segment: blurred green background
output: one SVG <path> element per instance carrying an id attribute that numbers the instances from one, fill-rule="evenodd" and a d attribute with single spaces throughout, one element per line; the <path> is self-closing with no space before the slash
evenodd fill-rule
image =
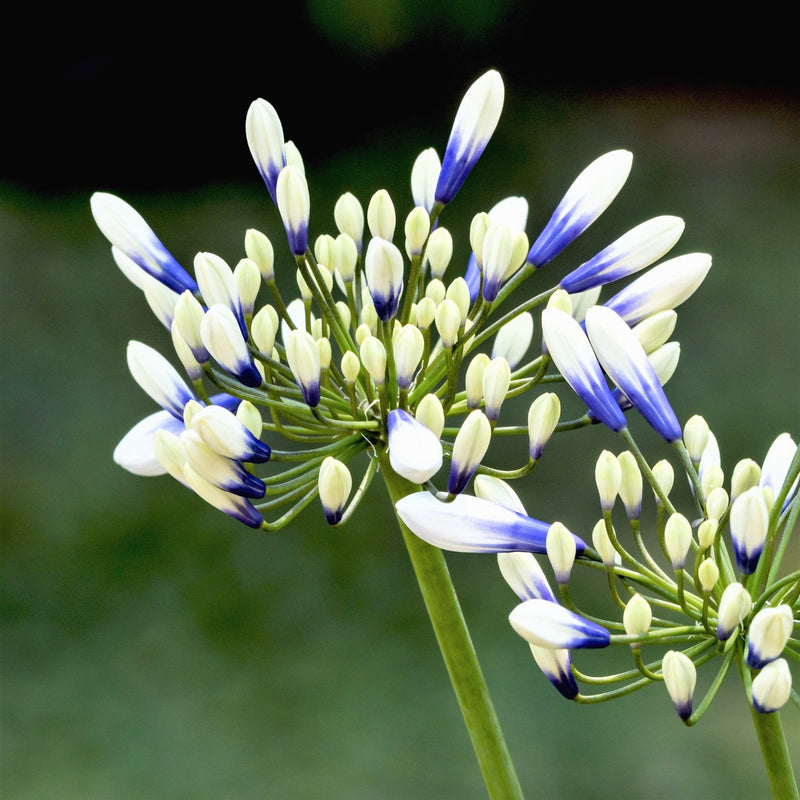
<path id="1" fill-rule="evenodd" d="M 410 207 L 409 169 L 418 151 L 432 145 L 442 152 L 461 93 L 489 65 L 504 73 L 508 96 L 498 132 L 445 218 L 456 239 L 455 265 L 467 262 L 466 233 L 471 216 L 509 194 L 523 194 L 531 204 L 528 232 L 533 239 L 573 178 L 597 155 L 622 146 L 635 152 L 634 168 L 626 187 L 602 219 L 545 271 L 554 280 L 636 223 L 656 214 L 680 214 L 688 225 L 676 252 L 710 251 L 715 263 L 701 290 L 678 312 L 682 362 L 667 391 L 681 420 L 703 412 L 720 440 L 727 471 L 744 455 L 761 460 L 774 436 L 785 430 L 800 436 L 800 277 L 800 115 L 796 85 L 704 56 L 699 64 L 642 62 L 635 43 L 629 61 L 596 60 L 576 42 L 564 60 L 542 61 L 542 46 L 524 48 L 534 14 L 511 0 L 497 4 L 362 4 L 316 0 L 263 34 L 272 44 L 209 37 L 186 41 L 101 40 L 58 49 L 21 99 L 20 116 L 38 124 L 9 126 L 0 196 L 0 266 L 4 363 L 0 591 L 2 637 L 0 791 L 8 798 L 482 798 L 485 791 L 383 490 L 377 483 L 352 525 L 329 530 L 316 504 L 278 535 L 258 534 L 226 518 L 168 479 L 130 476 L 110 461 L 114 444 L 153 407 L 126 372 L 125 345 L 133 337 L 169 352 L 168 340 L 137 291 L 119 274 L 88 210 L 92 189 L 112 190 L 134 204 L 184 265 L 201 249 L 236 263 L 247 227 L 264 229 L 280 249 L 281 225 L 247 153 L 243 128 L 247 103 L 260 94 L 273 102 L 307 162 L 314 234 L 333 230 L 332 203 L 347 189 L 366 201 L 376 188 L 389 188 L 401 219 Z M 563 700 L 546 681 L 505 619 L 515 602 L 490 557 L 447 557 L 527 796 L 546 798 L 721 798 L 766 795 L 766 785 L 743 694 L 733 675 L 699 727 L 684 730 L 660 686 L 602 707 L 578 707 Z M 622 449 L 615 437 L 597 428 L 556 438 L 534 477 L 517 484 L 530 513 L 588 536 L 598 512 L 593 481 L 594 461 L 601 448 Z M 614 668 L 616 655 L 603 653 L 577 660 L 590 673 Z M 652 462 L 668 454 L 653 433 L 637 426 Z M 788 709 L 784 718 L 795 755 L 800 747 L 798 713 Z M 289 52 L 301 54 L 313 78 L 285 66 Z M 284 255 L 277 264 L 288 289 L 295 272 Z M 514 464 L 524 458 L 525 442 L 510 453 Z M 33 92 L 47 74 L 49 94 Z"/>

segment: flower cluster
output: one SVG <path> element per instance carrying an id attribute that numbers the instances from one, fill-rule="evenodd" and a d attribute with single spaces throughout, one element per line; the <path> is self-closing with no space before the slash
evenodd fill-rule
<path id="1" fill-rule="evenodd" d="M 452 265 L 453 239 L 441 216 L 483 152 L 499 120 L 504 98 L 503 79 L 492 69 L 472 84 L 461 102 L 441 161 L 433 147 L 418 155 L 411 172 L 412 208 L 398 234 L 395 204 L 385 189 L 376 191 L 365 208 L 350 192 L 339 197 L 333 212 L 338 231 L 310 239 L 310 200 L 301 153 L 285 136 L 277 112 L 267 101 L 255 100 L 246 117 L 246 136 L 253 158 L 284 225 L 300 297 L 286 302 L 275 280 L 276 256 L 271 239 L 255 229 L 246 231 L 243 257 L 233 269 L 219 255 L 203 252 L 194 257 L 194 278 L 180 265 L 138 213 L 115 195 L 95 193 L 91 203 L 95 220 L 112 245 L 112 255 L 123 273 L 138 287 L 168 333 L 188 381 L 155 349 L 135 340 L 128 347 L 128 365 L 135 380 L 163 410 L 143 419 L 120 442 L 113 457 L 124 467 L 142 476 L 168 473 L 217 508 L 255 528 L 273 529 L 285 525 L 318 496 L 329 524 L 340 524 L 350 517 L 375 474 L 390 469 L 412 483 L 430 489 L 397 511 L 416 530 L 414 519 L 462 510 L 475 539 L 448 543 L 458 549 L 486 549 L 487 531 L 512 549 L 541 551 L 549 527 L 515 511 L 508 520 L 484 512 L 483 500 L 461 496 L 477 470 L 514 478 L 533 469 L 553 432 L 601 421 L 623 431 L 626 410 L 636 404 L 668 441 L 680 434 L 665 400 L 647 402 L 676 369 L 680 346 L 668 341 L 676 321 L 675 308 L 695 291 L 710 267 L 710 256 L 695 253 L 665 260 L 598 305 L 601 286 L 637 273 L 661 259 L 677 243 L 684 226 L 679 218 L 661 215 L 638 225 L 559 281 L 509 308 L 511 295 L 591 225 L 620 191 L 631 169 L 632 155 L 622 149 L 600 156 L 577 177 L 531 246 L 525 231 L 529 207 L 523 197 L 509 197 L 475 216 L 469 230 L 469 263 Z M 558 396 L 543 391 L 532 400 L 526 425 L 497 425 L 505 399 L 535 391 L 546 375 L 548 381 L 566 379 L 589 406 L 580 420 L 561 422 Z M 481 465 L 492 437 L 517 435 L 529 438 L 527 464 L 504 474 Z M 545 341 L 538 355 L 530 356 L 535 326 L 531 311 L 546 304 L 541 323 Z M 609 391 L 597 360 L 589 364 L 585 331 L 617 389 Z M 364 452 L 368 459 L 355 493 L 348 463 Z M 445 489 L 433 485 L 445 458 L 449 460 Z M 257 306 L 258 295 L 267 292 L 270 302 Z M 585 544 L 575 536 L 575 551 L 584 552 Z"/>

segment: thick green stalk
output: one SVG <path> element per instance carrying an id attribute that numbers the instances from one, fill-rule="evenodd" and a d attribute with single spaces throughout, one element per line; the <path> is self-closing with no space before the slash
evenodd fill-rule
<path id="1" fill-rule="evenodd" d="M 523 796 L 475 650 L 442 552 L 415 536 L 398 517 L 398 521 L 420 588 L 435 633 L 490 797 L 494 800 L 522 800 Z M 390 467 L 387 455 L 383 453 L 381 457 L 381 469 L 388 492 L 393 505 L 401 498 L 419 490 L 417 486 L 397 475 Z"/>
<path id="2" fill-rule="evenodd" d="M 774 800 L 798 800 L 800 796 L 794 775 L 782 724 L 781 718 L 778 712 L 768 713 L 760 713 L 751 707 L 751 712 Z"/>

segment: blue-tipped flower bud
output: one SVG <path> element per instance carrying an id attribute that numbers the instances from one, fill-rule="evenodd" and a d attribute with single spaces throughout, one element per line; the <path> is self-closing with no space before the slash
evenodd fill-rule
<path id="1" fill-rule="evenodd" d="M 485 414 L 491 423 L 495 423 L 499 417 L 500 410 L 509 388 L 511 377 L 511 371 L 507 361 L 500 356 L 492 359 L 483 372 L 482 377 L 482 384 L 485 407 Z"/>
<path id="2" fill-rule="evenodd" d="M 626 323 L 611 309 L 601 306 L 594 306 L 586 312 L 586 329 L 593 348 L 604 370 L 651 425 L 667 442 L 674 442 L 681 437 L 680 425 L 663 391 L 657 375 L 637 339 Z"/>
<path id="3" fill-rule="evenodd" d="M 662 662 L 662 670 L 665 686 L 680 718 L 685 721 L 691 716 L 693 696 L 696 683 L 696 667 L 690 658 L 680 651 L 669 650 L 664 656 Z"/>
<path id="4" fill-rule="evenodd" d="M 113 453 L 113 461 L 133 474 L 148 477 L 162 475 L 167 471 L 157 456 L 154 447 L 154 438 L 161 429 L 174 436 L 178 436 L 184 428 L 183 422 L 167 411 L 161 410 L 142 419 L 120 440 Z"/>
<path id="5" fill-rule="evenodd" d="M 243 338 L 247 341 L 248 335 L 245 323 L 237 285 L 233 272 L 225 261 L 216 254 L 201 252 L 196 255 L 194 261 L 194 267 L 201 293 L 205 302 L 208 306 L 219 305 L 227 306 L 235 316 L 238 322 Z"/>
<path id="6" fill-rule="evenodd" d="M 509 616 L 509 621 L 516 632 L 530 643 L 544 648 L 559 649 L 602 648 L 610 645 L 610 634 L 606 629 L 590 621 L 555 603 L 539 599 L 532 599 L 523 602 L 512 610 Z"/>
<path id="7" fill-rule="evenodd" d="M 206 313 L 201 323 L 200 330 L 203 343 L 208 351 L 221 366 L 246 386 L 257 387 L 261 385 L 262 378 L 249 352 L 237 319 L 229 307 L 222 305 L 214 305 Z"/>
<path id="8" fill-rule="evenodd" d="M 553 308 L 546 308 L 542 314 L 542 324 L 544 339 L 549 353 L 564 378 L 597 418 L 614 431 L 618 431 L 626 426 L 625 418 L 607 385 L 594 352 L 579 324 L 568 314 Z"/>
<path id="9" fill-rule="evenodd" d="M 187 483 L 200 497 L 213 506 L 243 523 L 253 528 L 260 528 L 263 522 L 263 517 L 247 499 L 218 488 L 199 475 L 190 465 L 186 464 L 184 468 L 184 473 Z"/>
<path id="10" fill-rule="evenodd" d="M 281 170 L 277 180 L 276 192 L 277 204 L 286 231 L 290 249 L 294 255 L 304 255 L 308 245 L 308 231 L 310 212 L 310 201 L 307 183 L 305 177 L 297 166 L 288 165 Z"/>
<path id="11" fill-rule="evenodd" d="M 266 489 L 264 482 L 247 471 L 240 462 L 221 456 L 208 446 L 196 430 L 186 430 L 180 435 L 187 461 L 200 476 L 216 487 L 243 497 L 260 498 L 265 495 Z"/>
<path id="12" fill-rule="evenodd" d="M 479 410 L 471 412 L 463 422 L 454 442 L 448 484 L 448 493 L 453 494 L 459 494 L 464 489 L 476 470 L 489 447 L 491 436 L 491 425 L 485 414 Z"/>
<path id="13" fill-rule="evenodd" d="M 786 603 L 773 607 L 762 608 L 753 618 L 748 629 L 746 662 L 751 668 L 760 669 L 781 655 L 791 634 L 794 620 L 791 607 Z"/>
<path id="14" fill-rule="evenodd" d="M 393 409 L 387 417 L 389 446 L 388 450 L 391 467 L 395 472 L 413 483 L 423 484 L 438 472 L 442 464 L 442 447 L 439 439 L 430 429 L 402 409 Z"/>
<path id="15" fill-rule="evenodd" d="M 458 109 L 445 152 L 435 191 L 435 201 L 444 204 L 451 201 L 483 152 L 498 123 L 504 100 L 504 86 L 499 73 L 491 69 L 482 76 L 468 89 Z"/>
<path id="16" fill-rule="evenodd" d="M 684 515 L 674 512 L 668 519 L 664 531 L 664 547 L 667 555 L 670 559 L 673 568 L 676 572 L 683 569 L 692 541 L 692 534 L 691 525 Z"/>
<path id="17" fill-rule="evenodd" d="M 398 387 L 408 389 L 411 384 L 415 372 L 418 367 L 424 351 L 424 337 L 420 330 L 414 325 L 409 324 L 402 327 L 393 342 L 393 348 Z"/>
<path id="18" fill-rule="evenodd" d="M 753 487 L 740 495 L 732 505 L 730 511 L 729 525 L 738 568 L 743 574 L 748 575 L 755 571 L 766 538 L 768 523 L 768 511 L 761 487 Z"/>
<path id="19" fill-rule="evenodd" d="M 628 451 L 623 451 L 617 458 L 621 471 L 621 479 L 618 492 L 625 507 L 626 513 L 629 519 L 639 519 L 641 512 L 641 506 L 643 487 L 643 481 L 641 472 L 633 454 Z"/>
<path id="20" fill-rule="evenodd" d="M 752 597 L 740 582 L 733 582 L 726 586 L 720 599 L 718 610 L 718 618 L 716 630 L 717 636 L 720 641 L 726 641 L 751 610 L 752 604 Z"/>
<path id="21" fill-rule="evenodd" d="M 563 649 L 544 648 L 531 643 L 530 648 L 536 664 L 561 695 L 570 700 L 575 698 L 580 692 L 571 669 L 571 660 L 569 650 Z"/>
<path id="22" fill-rule="evenodd" d="M 560 402 L 557 395 L 553 393 L 543 393 L 530 406 L 528 414 L 529 449 L 530 458 L 536 461 L 540 458 L 560 418 Z"/>
<path id="23" fill-rule="evenodd" d="M 146 222 L 129 204 L 112 194 L 97 192 L 92 195 L 90 203 L 95 222 L 111 244 L 147 273 L 158 280 L 178 294 L 187 289 L 193 292 L 197 290 L 197 284 L 179 264 L 164 246 Z"/>
<path id="24" fill-rule="evenodd" d="M 197 431 L 203 440 L 213 451 L 226 458 L 244 462 L 264 463 L 269 460 L 271 453 L 270 447 L 253 434 L 229 409 L 218 405 L 212 405 L 201 409 L 192 416 L 190 424 L 192 430 Z"/>
<path id="25" fill-rule="evenodd" d="M 673 247 L 680 237 L 685 227 L 682 219 L 672 216 L 660 216 L 640 224 L 622 236 L 590 260 L 571 272 L 558 285 L 571 293 L 580 292 L 618 280 L 641 270 L 658 260 Z"/>
<path id="26" fill-rule="evenodd" d="M 788 700 L 791 694 L 792 678 L 786 659 L 781 658 L 767 664 L 753 680 L 752 685 L 752 699 L 755 710 L 761 713 L 771 713 L 781 708 Z"/>
<path id="27" fill-rule="evenodd" d="M 632 165 L 632 154 L 624 150 L 617 150 L 605 154 L 594 161 L 579 175 L 567 191 L 546 226 L 529 251 L 527 261 L 537 267 L 544 265 L 555 257 L 597 219 L 614 199 L 626 181 Z"/>
<path id="28" fill-rule="evenodd" d="M 783 433 L 774 440 L 769 449 L 763 463 L 759 483 L 760 487 L 769 487 L 775 496 L 779 494 L 786 479 L 790 465 L 797 450 L 797 445 L 788 433 Z M 798 479 L 796 479 L 786 497 L 783 508 L 790 502 L 798 487 Z"/>
<path id="29" fill-rule="evenodd" d="M 288 364 L 302 393 L 304 400 L 310 407 L 314 408 L 319 404 L 321 391 L 320 383 L 321 377 L 321 367 L 318 348 L 314 339 L 308 332 L 300 330 L 294 330 L 288 332 L 284 340 Z"/>
<path id="30" fill-rule="evenodd" d="M 380 320 L 387 321 L 395 316 L 403 287 L 403 259 L 400 251 L 392 242 L 376 237 L 369 241 L 365 258 L 365 273 L 376 312 Z"/>
<path id="31" fill-rule="evenodd" d="M 274 106 L 260 98 L 251 103 L 246 118 L 246 135 L 251 154 L 273 200 L 277 205 L 276 186 L 279 174 L 286 164 L 286 159 L 283 128 Z"/>
<path id="32" fill-rule="evenodd" d="M 493 553 L 518 551 L 544 553 L 548 524 L 500 507 L 496 504 L 468 495 L 460 495 L 451 502 L 441 502 L 428 492 L 419 492 L 405 497 L 396 503 L 396 510 L 400 517 L 413 533 L 427 542 L 442 549 L 456 552 Z M 579 542 L 582 551 L 585 543 Z"/>
<path id="33" fill-rule="evenodd" d="M 127 350 L 127 363 L 131 374 L 142 389 L 157 403 L 172 414 L 177 419 L 182 420 L 184 406 L 194 397 L 175 368 L 157 351 L 141 342 L 130 341 Z"/>
<path id="34" fill-rule="evenodd" d="M 326 518 L 329 524 L 334 525 L 341 521 L 343 512 L 352 487 L 352 477 L 346 465 L 340 461 L 330 456 L 321 463 L 318 479 L 318 489 L 320 498 Z"/>

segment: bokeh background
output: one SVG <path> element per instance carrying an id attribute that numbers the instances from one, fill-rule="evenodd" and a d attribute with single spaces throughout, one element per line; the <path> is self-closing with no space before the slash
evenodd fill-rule
<path id="1" fill-rule="evenodd" d="M 681 420 L 701 411 L 719 437 L 727 470 L 744 455 L 760 461 L 778 432 L 800 435 L 800 277 L 800 93 L 779 26 L 771 27 L 769 50 L 746 46 L 763 37 L 757 19 L 722 41 L 697 19 L 623 20 L 605 11 L 570 21 L 513 0 L 489 3 L 309 0 L 279 13 L 196 15 L 174 27 L 138 12 L 89 32 L 73 16 L 53 17 L 6 76 L 0 183 L 0 295 L 3 351 L 0 604 L 2 635 L 0 790 L 8 798 L 366 798 L 380 800 L 482 798 L 485 792 L 400 539 L 378 482 L 351 526 L 330 530 L 316 505 L 278 535 L 257 534 L 217 513 L 169 479 L 137 479 L 113 465 L 110 451 L 134 422 L 155 409 L 126 372 L 124 352 L 131 337 L 169 350 L 168 342 L 136 290 L 120 275 L 89 215 L 88 197 L 95 188 L 115 192 L 138 208 L 182 264 L 206 249 L 236 263 L 247 227 L 262 228 L 279 246 L 283 230 L 246 150 L 244 118 L 249 101 L 261 95 L 273 102 L 306 161 L 315 235 L 333 229 L 332 204 L 347 189 L 366 201 L 376 188 L 389 188 L 401 218 L 410 206 L 409 169 L 418 151 L 433 144 L 442 152 L 458 102 L 469 83 L 491 65 L 503 72 L 508 93 L 502 121 L 482 160 L 446 215 L 458 243 L 454 263 L 466 263 L 466 231 L 471 216 L 509 194 L 523 194 L 531 204 L 528 231 L 534 237 L 577 172 L 604 151 L 624 146 L 635 153 L 633 175 L 607 214 L 546 271 L 560 276 L 633 225 L 659 213 L 679 214 L 688 225 L 676 252 L 710 251 L 715 264 L 702 288 L 680 311 L 677 334 L 684 355 L 668 392 Z M 744 697 L 733 675 L 699 727 L 684 730 L 660 686 L 602 707 L 577 707 L 556 695 L 505 620 L 515 600 L 499 577 L 492 557 L 449 556 L 448 560 L 523 784 L 531 798 L 717 798 L 766 796 L 766 784 Z M 622 449 L 615 437 L 598 428 L 556 439 L 541 466 L 519 487 L 531 513 L 587 535 L 598 513 L 592 475 L 601 448 Z M 637 427 L 652 461 L 668 454 L 651 432 Z M 616 668 L 614 654 L 579 660 L 588 671 Z M 797 710 L 785 713 L 791 749 L 800 750 Z M 491 452 L 495 463 L 524 458 L 521 452 Z M 589 581 L 576 592 L 588 600 L 595 587 Z"/>

